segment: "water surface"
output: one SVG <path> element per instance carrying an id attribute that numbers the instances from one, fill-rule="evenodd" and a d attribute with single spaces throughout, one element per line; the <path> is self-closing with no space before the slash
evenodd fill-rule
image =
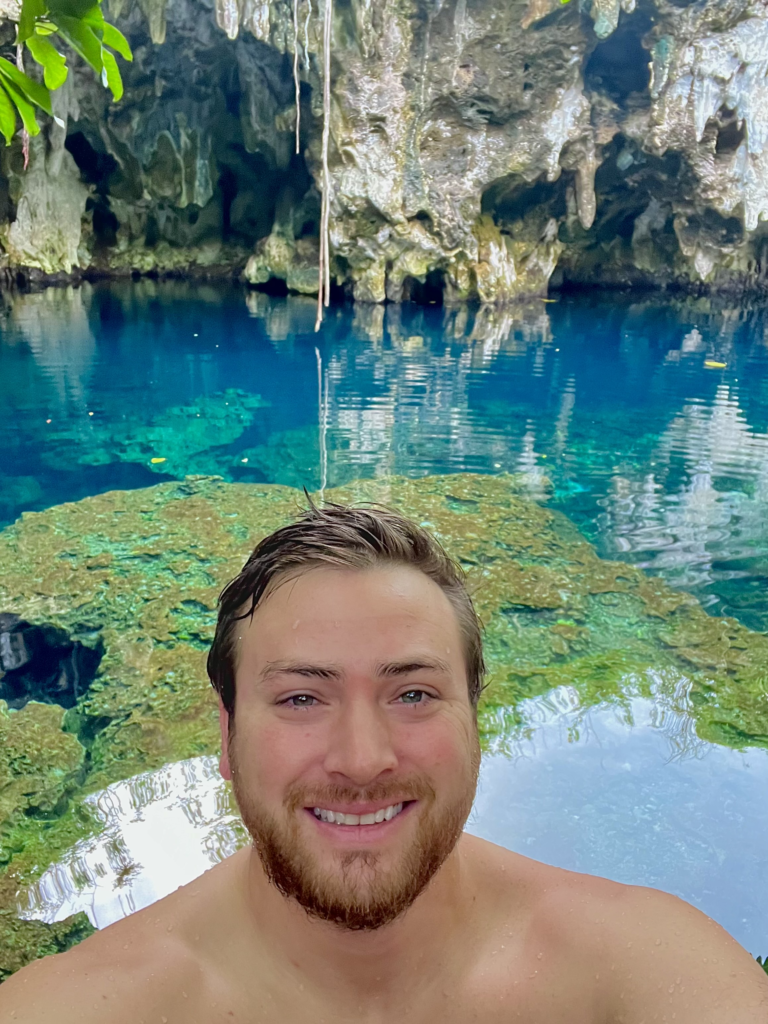
<path id="1" fill-rule="evenodd" d="M 144 282 L 53 290 L 7 298 L 0 330 L 0 528 L 27 512 L 113 489 L 142 487 L 191 474 L 218 474 L 231 481 L 282 483 L 314 490 L 359 478 L 397 474 L 414 477 L 460 471 L 522 473 L 530 496 L 566 513 L 607 557 L 629 561 L 696 595 L 712 615 L 731 615 L 753 630 L 768 631 L 768 321 L 763 310 L 715 308 L 707 301 L 666 302 L 658 298 L 546 301 L 508 311 L 414 306 L 334 308 L 320 334 L 314 334 L 314 303 L 222 288 Z M 631 697 L 619 709 L 606 703 L 582 710 L 572 689 L 562 687 L 525 708 L 536 727 L 517 747 L 487 753 L 470 829 L 520 852 L 558 865 L 675 892 L 714 916 L 754 953 L 768 953 L 768 898 L 764 881 L 766 750 L 735 751 L 698 741 L 690 719 L 669 714 L 661 698 Z M 243 837 L 211 758 L 176 764 L 89 797 L 104 821 L 100 836 L 74 848 L 20 898 L 24 912 L 51 920 L 84 908 L 99 927 L 160 897 L 233 850 Z"/>
<path id="2" fill-rule="evenodd" d="M 659 299 L 541 302 L 509 312 L 429 307 L 338 307 L 315 336 L 312 301 L 188 285 L 145 282 L 23 294 L 7 305 L 0 335 L 0 524 L 24 512 L 114 488 L 136 487 L 194 472 L 217 472 L 231 480 L 287 483 L 314 489 L 369 475 L 517 471 L 528 474 L 532 492 L 567 513 L 607 556 L 629 560 L 696 594 L 714 614 L 734 615 L 753 629 L 768 630 L 768 326 L 764 310 L 713 310 L 709 301 L 665 302 Z M 261 409 L 243 408 L 226 421 L 227 389 L 264 400 Z"/>

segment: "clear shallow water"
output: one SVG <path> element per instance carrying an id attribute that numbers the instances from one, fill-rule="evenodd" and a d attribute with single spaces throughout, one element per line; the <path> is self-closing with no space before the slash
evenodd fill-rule
<path id="1" fill-rule="evenodd" d="M 143 283 L 55 290 L 18 297 L 7 305 L 0 332 L 0 524 L 19 514 L 108 489 L 142 486 L 194 472 L 217 473 L 234 480 L 333 486 L 359 476 L 505 470 L 527 473 L 532 493 L 568 513 L 605 555 L 631 561 L 696 594 L 713 614 L 733 614 L 752 629 L 768 630 L 768 322 L 764 311 L 712 310 L 708 302 L 665 303 L 658 299 L 542 302 L 509 313 L 413 307 L 349 307 L 334 310 L 320 335 L 313 334 L 313 302 L 224 289 Z M 257 394 L 264 401 L 260 409 L 247 406 Z"/>
<path id="2" fill-rule="evenodd" d="M 314 335 L 314 303 L 222 289 L 142 283 L 23 294 L 8 302 L 0 326 L 0 526 L 29 511 L 114 488 L 141 487 L 193 473 L 218 473 L 230 480 L 330 487 L 364 475 L 523 472 L 532 496 L 566 512 L 596 544 L 601 555 L 629 560 L 696 594 L 713 614 L 733 614 L 752 629 L 768 630 L 768 322 L 763 311 L 714 311 L 706 302 L 664 303 L 657 299 L 541 302 L 512 312 L 368 307 L 334 309 L 321 334 Z M 768 952 L 768 899 L 764 882 L 766 751 L 744 754 L 698 742 L 689 719 L 672 716 L 661 701 L 631 700 L 632 724 L 610 707 L 581 712 L 569 690 L 559 690 L 524 709 L 537 724 L 532 741 L 486 757 L 472 830 L 528 855 L 568 867 L 674 891 L 713 915 L 755 954 Z M 199 759 L 112 788 L 100 797 L 105 827 L 97 842 L 73 850 L 32 892 L 32 912 L 59 918 L 82 906 L 101 925 L 166 893 L 233 849 L 238 830 L 211 762 Z"/>
<path id="3" fill-rule="evenodd" d="M 574 692 L 564 687 L 546 697 L 527 702 L 526 717 L 536 725 L 514 750 L 484 757 L 477 800 L 467 830 L 543 862 L 630 883 L 657 887 L 681 896 L 717 920 L 756 956 L 768 950 L 768 891 L 764 882 L 765 821 L 761 810 L 768 781 L 768 752 L 757 750 L 743 753 L 694 740 L 679 719 L 666 715 L 656 702 L 636 696 L 622 713 L 607 705 L 583 711 Z M 19 899 L 24 916 L 53 922 L 82 909 L 99 928 L 149 904 L 191 880 L 238 848 L 246 839 L 213 757 L 200 757 L 119 783 L 87 799 L 105 823 L 99 838 L 79 843 Z"/>

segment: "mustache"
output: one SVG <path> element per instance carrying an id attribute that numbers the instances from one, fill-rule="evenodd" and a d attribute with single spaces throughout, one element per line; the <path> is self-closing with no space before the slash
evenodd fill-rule
<path id="1" fill-rule="evenodd" d="M 327 806 L 333 803 L 346 804 L 357 803 L 394 803 L 418 800 L 427 802 L 435 800 L 436 793 L 429 781 L 420 776 L 410 776 L 383 782 L 377 782 L 361 787 L 345 785 L 333 785 L 315 786 L 295 785 L 286 792 L 285 805 L 290 812 L 305 807 Z"/>

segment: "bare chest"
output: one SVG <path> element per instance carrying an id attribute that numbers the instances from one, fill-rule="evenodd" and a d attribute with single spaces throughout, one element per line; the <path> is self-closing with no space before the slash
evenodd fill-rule
<path id="1" fill-rule="evenodd" d="M 600 1010 L 597 986 L 589 980 L 570 977 L 568 971 L 533 968 L 525 974 L 503 964 L 496 964 L 461 986 L 456 986 L 446 977 L 445 983 L 417 988 L 410 998 L 362 996 L 355 1001 L 307 992 L 300 984 L 284 991 L 267 982 L 262 986 L 222 984 L 207 987 L 207 991 L 180 994 L 173 1007 L 167 1005 L 168 1024 L 176 1020 L 189 1024 L 329 1024 L 468 1024 L 600 1024 L 605 1019 Z"/>

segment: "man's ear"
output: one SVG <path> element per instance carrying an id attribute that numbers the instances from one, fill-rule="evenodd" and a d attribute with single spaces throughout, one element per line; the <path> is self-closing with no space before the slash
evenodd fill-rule
<path id="1" fill-rule="evenodd" d="M 219 719 L 221 739 L 221 755 L 219 763 L 220 773 L 223 779 L 231 781 L 232 775 L 228 751 L 229 739 L 230 717 L 220 698 L 219 700 Z"/>

